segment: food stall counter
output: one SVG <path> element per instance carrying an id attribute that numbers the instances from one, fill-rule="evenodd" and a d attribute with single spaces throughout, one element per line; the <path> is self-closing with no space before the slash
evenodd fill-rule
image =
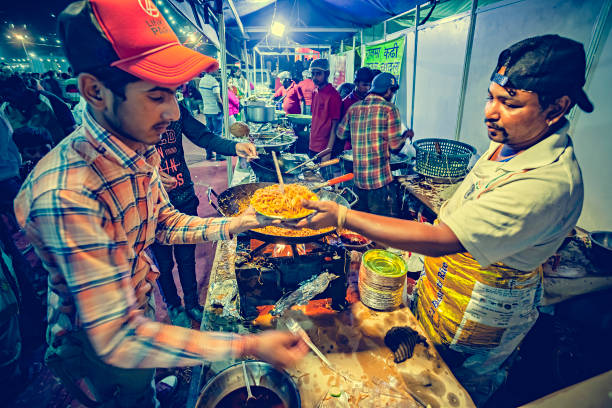
<path id="1" fill-rule="evenodd" d="M 356 300 L 341 312 L 325 311 L 312 312 L 313 305 L 296 306 L 285 312 L 281 319 L 290 317 L 296 320 L 332 364 L 331 370 L 314 353 L 310 353 L 295 367 L 288 370 L 299 389 L 303 407 L 324 407 L 327 400 L 333 398 L 330 393 L 344 393 L 350 407 L 474 407 L 473 402 L 435 350 L 409 309 L 405 307 L 389 312 L 373 311 Z M 228 294 L 228 288 L 235 279 L 236 239 L 229 241 L 223 241 L 218 244 L 211 273 L 201 330 L 212 330 L 248 333 L 275 326 L 275 320 L 260 319 L 260 326 L 255 326 L 237 316 L 239 296 L 225 300 L 224 307 L 214 306 Z M 394 326 L 409 327 L 425 338 L 425 344 L 415 344 L 413 356 L 400 363 L 394 363 L 394 354 L 384 343 L 385 334 Z M 206 363 L 202 366 L 200 382 L 196 392 L 217 373 L 235 361 Z M 353 255 L 350 269 L 348 297 L 355 297 L 359 264 L 354 262 L 358 257 Z"/>

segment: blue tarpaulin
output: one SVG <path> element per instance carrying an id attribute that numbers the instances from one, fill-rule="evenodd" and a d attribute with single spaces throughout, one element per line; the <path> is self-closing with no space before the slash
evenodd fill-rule
<path id="1" fill-rule="evenodd" d="M 329 44 L 342 38 L 349 37 L 352 33 L 342 32 L 291 32 L 292 27 L 354 28 L 358 29 L 374 25 L 392 17 L 412 9 L 418 4 L 424 3 L 428 0 L 295 0 L 234 0 L 236 9 L 244 26 L 247 30 L 253 27 L 270 27 L 273 20 L 283 23 L 287 27 L 288 33 L 285 39 L 299 43 Z M 224 11 L 228 32 L 235 36 L 240 36 L 235 17 L 227 5 Z M 266 36 L 267 32 L 248 32 L 250 47 Z"/>

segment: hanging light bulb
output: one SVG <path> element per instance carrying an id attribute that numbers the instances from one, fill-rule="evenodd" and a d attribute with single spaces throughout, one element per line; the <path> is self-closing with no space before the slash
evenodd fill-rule
<path id="1" fill-rule="evenodd" d="M 274 21 L 271 26 L 271 31 L 270 29 L 271 34 L 276 36 L 278 37 L 282 37 L 284 33 L 285 29 L 285 25 L 277 21 Z"/>

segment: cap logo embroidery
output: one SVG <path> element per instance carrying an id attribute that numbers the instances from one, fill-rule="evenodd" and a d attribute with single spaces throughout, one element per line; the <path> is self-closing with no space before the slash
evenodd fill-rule
<path id="1" fill-rule="evenodd" d="M 509 80 L 510 79 L 506 76 L 498 73 L 494 73 L 491 78 L 491 82 L 492 81 L 503 87 L 505 87 Z"/>
<path id="2" fill-rule="evenodd" d="M 159 17 L 160 13 L 156 6 L 154 4 L 152 0 L 138 0 L 138 2 L 140 6 L 146 14 L 154 18 Z"/>

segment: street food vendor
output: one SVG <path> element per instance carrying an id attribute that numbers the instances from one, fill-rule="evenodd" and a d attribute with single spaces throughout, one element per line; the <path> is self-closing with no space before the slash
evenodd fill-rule
<path id="1" fill-rule="evenodd" d="M 311 78 L 312 76 L 309 70 L 303 70 L 302 73 L 303 80 L 298 83 L 304 97 L 304 102 L 302 108 L 302 113 L 307 115 L 311 115 L 311 109 L 312 97 L 315 87 L 316 87 L 314 83 Z"/>
<path id="2" fill-rule="evenodd" d="M 202 360 L 215 360 L 250 355 L 281 365 L 292 365 L 305 355 L 308 347 L 291 333 L 275 331 L 243 336 L 227 333 L 204 332 L 160 323 L 153 320 L 153 287 L 159 273 L 145 251 L 155 242 L 171 245 L 226 239 L 237 233 L 262 225 L 251 209 L 238 218 L 201 218 L 180 213 L 170 203 L 159 174 L 160 157 L 155 147 L 171 122 L 179 119 L 179 110 L 175 96 L 176 89 L 202 71 L 217 70 L 218 62 L 183 46 L 153 3 L 136 0 L 85 0 L 70 4 L 59 16 L 59 33 L 67 58 L 78 77 L 79 89 L 88 106 L 83 115 L 83 124 L 43 158 L 29 175 L 15 201 L 15 214 L 49 273 L 47 350 L 45 361 L 76 398 L 91 399 L 74 383 L 84 378 L 97 402 L 105 406 L 158 407 L 153 382 L 156 367 L 175 367 L 201 364 Z"/>
<path id="3" fill-rule="evenodd" d="M 385 216 L 399 216 L 398 186 L 392 175 L 390 165 L 390 151 L 399 151 L 407 138 L 413 136 L 412 131 L 401 132 L 400 110 L 390 101 L 399 88 L 397 80 L 391 73 L 381 73 L 374 78 L 368 95 L 362 100 L 351 105 L 339 125 L 337 131 L 337 137 L 342 140 L 350 139 L 353 149 L 353 168 L 355 188 L 355 192 L 359 198 L 355 209 Z M 362 79 L 367 79 L 367 71 Z"/>
<path id="4" fill-rule="evenodd" d="M 291 78 L 291 74 L 287 71 L 283 71 L 278 76 L 282 82 L 282 86 L 278 89 L 274 95 L 274 100 L 282 100 L 282 107 L 286 114 L 301 114 L 301 105 L 304 100 L 304 96 L 301 89 Z"/>
<path id="5" fill-rule="evenodd" d="M 418 283 L 413 309 L 417 318 L 457 377 L 478 405 L 482 405 L 505 379 L 515 350 L 537 319 L 542 279 L 542 263 L 556 251 L 578 220 L 583 202 L 583 182 L 568 130 L 571 125 L 566 116 L 574 105 L 589 113 L 594 109 L 582 88 L 585 82 L 585 52 L 582 44 L 555 34 L 525 39 L 500 53 L 489 87 L 484 120 L 491 143 L 452 197 L 441 207 L 438 224 L 432 225 L 384 217 L 349 210 L 332 202 L 304 202 L 305 207 L 320 211 L 310 220 L 301 221 L 298 225 L 319 228 L 332 225 L 356 231 L 378 242 L 426 255 L 424 273 Z"/>
<path id="6" fill-rule="evenodd" d="M 290 72 L 286 71 L 282 71 L 277 75 L 280 85 L 272 97 L 274 101 L 282 101 L 286 95 L 288 86 L 292 83 Z"/>
<path id="7" fill-rule="evenodd" d="M 329 61 L 326 59 L 316 59 L 311 62 L 310 69 L 313 81 L 316 87 L 313 93 L 311 111 L 312 116 L 309 146 L 309 155 L 312 157 L 324 150 L 333 148 L 336 135 L 336 128 L 341 116 L 341 111 L 342 101 L 340 95 L 333 85 L 328 82 L 330 72 Z M 331 153 L 320 158 L 321 162 L 331 159 Z M 324 176 L 329 176 L 329 172 L 330 166 L 323 169 Z"/>

